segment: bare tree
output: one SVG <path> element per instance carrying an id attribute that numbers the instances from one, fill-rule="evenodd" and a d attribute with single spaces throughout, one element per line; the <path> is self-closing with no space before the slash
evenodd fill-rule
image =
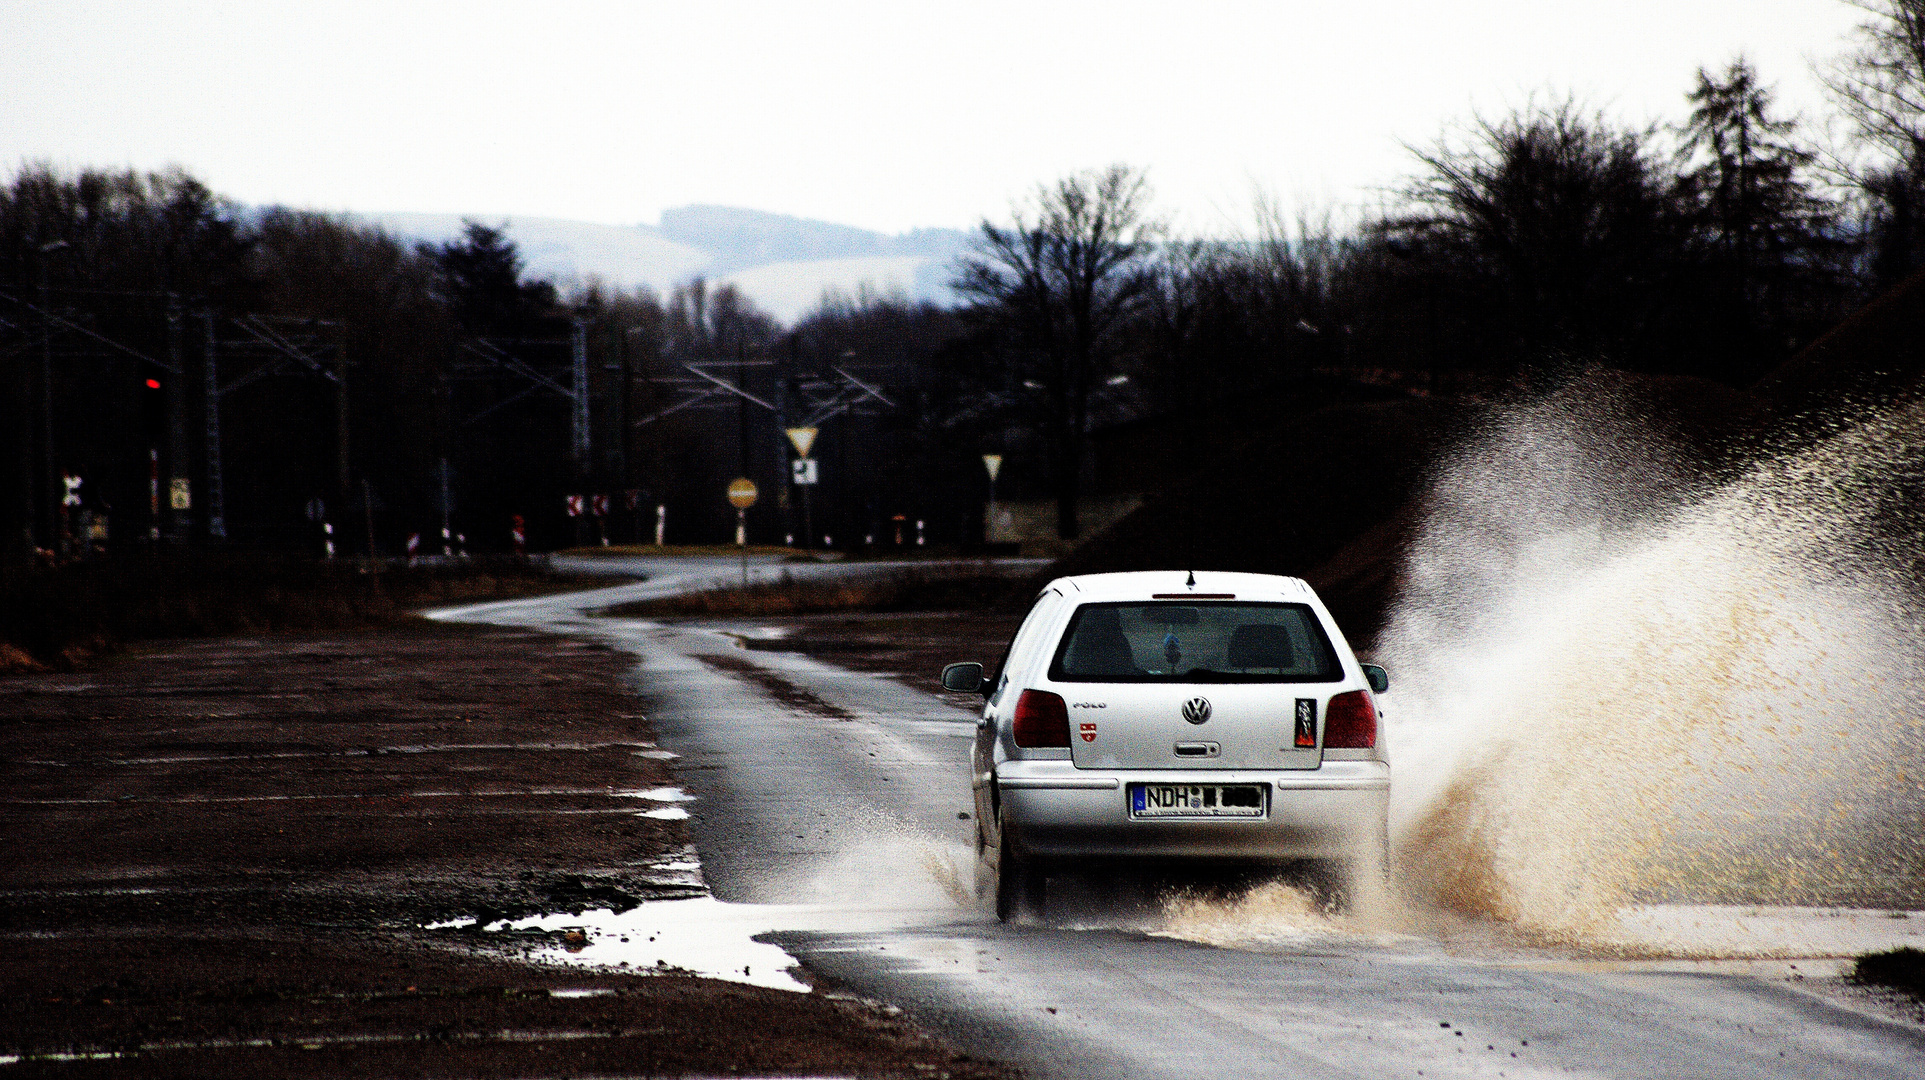
<path id="1" fill-rule="evenodd" d="M 729 282 L 713 288 L 704 278 L 698 277 L 672 290 L 666 310 L 665 352 L 681 360 L 705 361 L 748 358 L 766 349 L 780 333 L 780 325 Z"/>
<path id="2" fill-rule="evenodd" d="M 1033 359 L 1036 386 L 1047 398 L 1047 434 L 1052 450 L 1059 537 L 1072 540 L 1079 535 L 1078 503 L 1092 392 L 1122 353 L 1124 330 L 1150 289 L 1145 261 L 1162 229 L 1145 215 L 1149 192 L 1145 175 L 1138 169 L 1120 164 L 1072 175 L 1039 189 L 1028 206 L 1016 208 L 1007 227 L 984 220 L 975 251 L 961 260 L 954 288 L 977 301 L 979 311 L 1008 331 L 1016 347 Z"/>
<path id="3" fill-rule="evenodd" d="M 1855 142 L 1871 152 L 1871 160 L 1844 163 L 1839 169 L 1865 194 L 1868 204 L 1866 228 L 1871 244 L 1871 271 L 1876 287 L 1889 287 L 1925 263 L 1925 0 L 1844 0 L 1872 16 L 1857 29 L 1858 47 L 1825 74 L 1825 83 L 1852 126 Z"/>
<path id="4" fill-rule="evenodd" d="M 1888 161 L 1909 162 L 1925 158 L 1925 0 L 1844 0 L 1872 16 L 1857 28 L 1858 48 L 1825 75 L 1825 83 L 1856 130 L 1857 138 L 1881 151 Z"/>
<path id="5" fill-rule="evenodd" d="M 1548 372 L 1592 358 L 1628 357 L 1649 346 L 1653 319 L 1667 297 L 1668 278 L 1684 238 L 1685 222 L 1670 200 L 1671 178 L 1657 158 L 1650 130 L 1624 130 L 1568 100 L 1552 107 L 1533 107 L 1497 122 L 1478 118 L 1465 138 L 1416 153 L 1426 170 L 1405 192 L 1413 210 L 1384 224 L 1385 233 L 1440 266 L 1453 266 L 1469 276 L 1465 286 L 1493 313 L 1507 338 L 1501 352 Z"/>

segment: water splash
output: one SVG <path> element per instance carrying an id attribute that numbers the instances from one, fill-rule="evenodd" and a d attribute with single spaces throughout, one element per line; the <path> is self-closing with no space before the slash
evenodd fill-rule
<path id="1" fill-rule="evenodd" d="M 1296 944 L 1344 932 L 1344 921 L 1329 910 L 1309 888 L 1281 881 L 1262 882 L 1229 898 L 1183 891 L 1163 898 L 1160 924 L 1155 934 L 1220 946 L 1256 944 Z"/>
<path id="2" fill-rule="evenodd" d="M 1870 419 L 1804 451 L 1775 457 L 1720 485 L 1696 473 L 1690 454 L 1620 399 L 1570 392 L 1514 414 L 1453 460 L 1439 478 L 1407 568 L 1407 588 L 1377 650 L 1398 674 L 1398 690 L 1384 699 L 1399 783 L 1393 790 L 1393 825 L 1404 879 L 1422 899 L 1564 941 L 1610 942 L 1628 905 L 1662 902 L 1749 904 L 1915 904 L 1925 893 L 1925 855 L 1916 828 L 1925 792 L 1920 614 L 1912 582 L 1917 537 L 1903 523 L 1920 486 L 1925 410 L 1915 408 Z"/>
<path id="3" fill-rule="evenodd" d="M 771 892 L 792 902 L 825 905 L 851 912 L 866 911 L 894 922 L 888 912 L 948 917 L 975 909 L 973 850 L 957 838 L 941 835 L 927 826 L 905 821 L 883 809 L 865 808 L 860 827 L 843 826 L 831 836 L 817 839 L 826 849 L 771 884 Z"/>

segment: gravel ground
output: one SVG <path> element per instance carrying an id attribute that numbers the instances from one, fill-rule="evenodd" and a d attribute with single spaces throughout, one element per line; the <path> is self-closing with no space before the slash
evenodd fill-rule
<path id="1" fill-rule="evenodd" d="M 8 835 L 0 903 L 0 1074 L 79 1076 L 596 1076 L 763 1074 L 1008 1077 L 1014 1072 L 956 1054 L 886 1008 L 827 991 L 799 994 L 674 974 L 603 972 L 529 965 L 472 932 L 421 930 L 428 922 L 614 907 L 691 893 L 688 877 L 663 865 L 687 857 L 683 823 L 637 815 L 638 794 L 675 783 L 631 691 L 626 658 L 578 643 L 539 635 L 412 622 L 363 633 L 161 643 L 96 671 L 0 679 L 0 825 Z"/>

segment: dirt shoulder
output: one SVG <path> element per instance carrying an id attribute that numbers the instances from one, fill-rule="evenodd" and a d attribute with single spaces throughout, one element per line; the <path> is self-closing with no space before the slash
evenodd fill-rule
<path id="1" fill-rule="evenodd" d="M 572 641 L 525 633 L 408 623 L 368 631 L 160 643 L 88 672 L 0 679 L 0 824 L 9 838 L 0 891 L 0 1057 L 17 1075 L 267 1077 L 809 1074 L 880 1076 L 1005 1076 L 1011 1071 L 959 1056 L 883 1008 L 822 993 L 798 994 L 685 976 L 539 967 L 484 948 L 475 935 L 420 930 L 434 920 L 618 907 L 689 893 L 687 880 L 663 867 L 686 856 L 683 824 L 638 814 L 635 793 L 675 783 L 629 688 L 627 658 Z"/>

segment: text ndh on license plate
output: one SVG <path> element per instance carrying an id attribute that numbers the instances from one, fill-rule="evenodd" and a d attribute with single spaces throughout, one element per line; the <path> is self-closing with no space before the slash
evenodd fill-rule
<path id="1" fill-rule="evenodd" d="M 1130 811 L 1133 818 L 1195 817 L 1227 817 L 1260 818 L 1265 815 L 1265 784 L 1132 784 L 1129 789 Z"/>

